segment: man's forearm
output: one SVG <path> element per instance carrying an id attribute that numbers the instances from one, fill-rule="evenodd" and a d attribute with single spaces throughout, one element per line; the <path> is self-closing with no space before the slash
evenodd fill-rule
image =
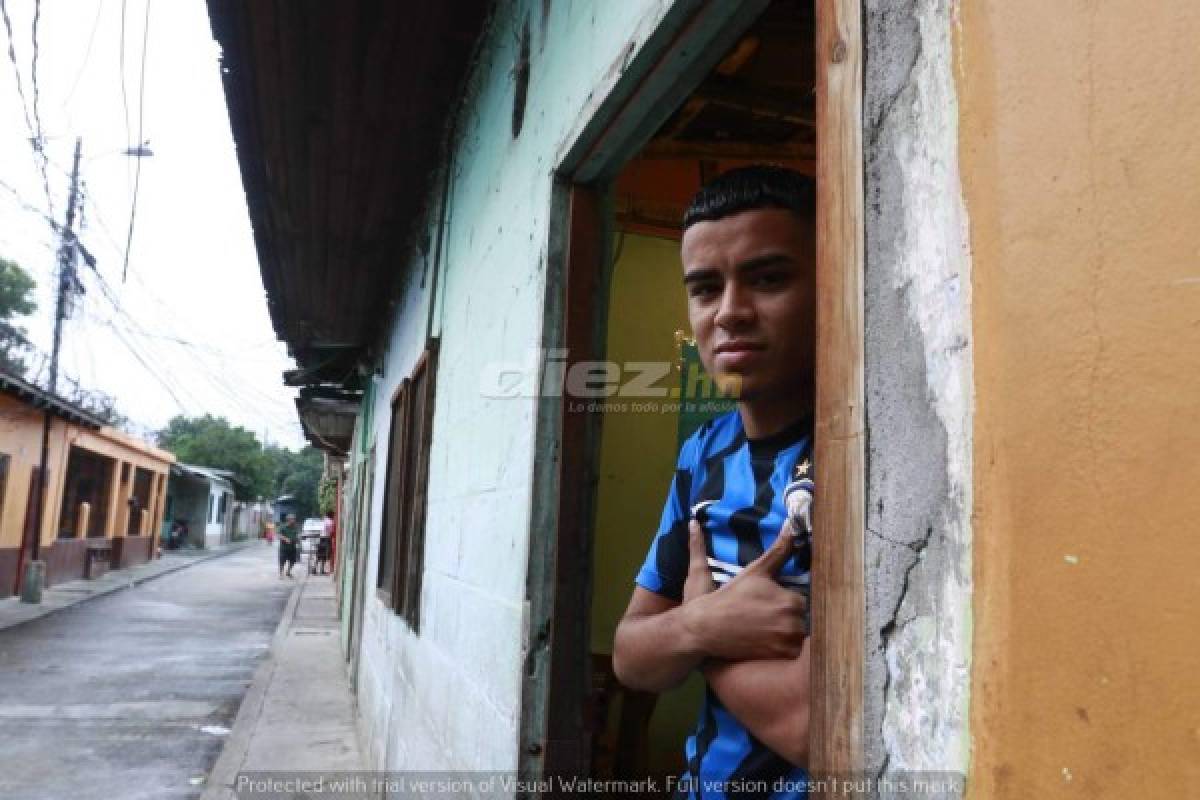
<path id="1" fill-rule="evenodd" d="M 773 751 L 796 766 L 807 766 L 810 710 L 810 643 L 806 641 L 800 656 L 793 659 L 773 659 L 732 662 L 710 661 L 704 664 L 702 671 L 711 688 L 729 711 L 757 738 Z"/>
<path id="2" fill-rule="evenodd" d="M 643 691 L 660 692 L 676 687 L 701 663 L 705 655 L 685 618 L 683 605 L 669 610 L 649 615 L 623 619 L 616 631 L 614 647 L 614 671 L 619 681 L 627 687 Z"/>

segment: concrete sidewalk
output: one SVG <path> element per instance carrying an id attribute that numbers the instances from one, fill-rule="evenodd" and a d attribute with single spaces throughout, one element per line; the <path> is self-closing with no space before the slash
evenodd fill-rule
<path id="1" fill-rule="evenodd" d="M 339 642 L 339 625 L 336 612 L 334 588 L 330 576 L 305 575 L 302 564 L 295 572 L 298 580 L 273 639 L 270 651 L 257 670 L 222 751 L 209 776 L 202 800 L 232 800 L 238 774 L 253 772 L 327 774 L 365 770 L 355 724 L 353 704 Z M 273 798 L 293 797 L 290 793 L 272 794 Z M 311 795 L 297 792 L 297 798 Z"/>
<path id="2" fill-rule="evenodd" d="M 61 583 L 44 590 L 42 602 L 38 604 L 23 603 L 17 596 L 0 599 L 0 631 L 69 608 L 78 604 L 194 565 L 210 559 L 230 554 L 246 547 L 264 546 L 262 540 L 255 539 L 231 543 L 214 549 L 167 551 L 161 557 L 133 567 L 111 571 L 93 580 L 83 579 Z"/>

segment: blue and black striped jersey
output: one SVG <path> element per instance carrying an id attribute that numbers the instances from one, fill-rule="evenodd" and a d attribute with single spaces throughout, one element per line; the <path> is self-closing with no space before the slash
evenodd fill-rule
<path id="1" fill-rule="evenodd" d="M 714 581 L 722 585 L 766 550 L 776 538 L 786 517 L 782 491 L 811 458 L 811 419 L 806 419 L 764 440 L 747 439 L 737 410 L 708 421 L 684 442 L 657 534 L 635 582 L 644 589 L 680 601 L 688 567 L 688 524 L 693 515 L 703 523 L 709 564 Z M 685 745 L 687 769 L 680 781 L 681 795 L 706 800 L 729 797 L 804 798 L 807 774 L 768 749 L 725 709 L 715 694 L 709 689 L 695 731 Z M 811 552 L 806 540 L 782 568 L 779 581 L 793 587 L 808 587 Z"/>

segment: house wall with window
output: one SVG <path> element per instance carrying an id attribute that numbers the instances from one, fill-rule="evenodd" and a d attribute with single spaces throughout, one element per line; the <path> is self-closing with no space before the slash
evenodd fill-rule
<path id="1" fill-rule="evenodd" d="M 88 539 L 110 541 L 113 567 L 134 565 L 153 557 L 159 523 L 165 511 L 166 475 L 174 456 L 97 422 L 89 425 L 52 414 L 47 453 L 48 477 L 41 524 L 39 557 L 47 563 L 47 585 L 82 577 Z M 32 524 L 31 487 L 41 460 L 41 441 L 45 414 L 26 399 L 0 393 L 0 463 L 4 475 L 0 495 L 0 596 L 14 593 L 20 564 L 21 543 L 27 526 Z M 80 504 L 86 502 L 88 507 L 86 528 Z M 136 478 L 139 470 L 144 478 L 139 484 Z M 25 559 L 31 557 L 27 545 Z"/>
<path id="2" fill-rule="evenodd" d="M 554 170 L 572 136 L 672 5 L 667 2 L 548 4 L 526 1 L 500 6 L 484 37 L 450 155 L 449 197 L 440 262 L 437 258 L 439 190 L 430 200 L 431 215 L 416 237 L 428 236 L 429 248 L 396 267 L 408 277 L 394 305 L 394 320 L 374 411 L 377 464 L 371 519 L 383 519 L 386 490 L 386 450 L 392 418 L 391 398 L 424 349 L 431 286 L 438 284 L 432 327 L 440 342 L 429 468 L 420 636 L 376 596 L 367 595 L 358 681 L 362 721 L 374 766 L 392 769 L 516 769 L 526 618 L 525 587 L 534 457 L 550 457 L 534 450 L 535 397 L 489 397 L 481 395 L 480 378 L 492 364 L 535 364 L 541 337 Z M 519 135 L 514 136 L 514 73 L 526 24 L 530 54 L 528 91 Z M 366 585 L 376 588 L 380 541 L 378 521 L 372 530 Z"/>

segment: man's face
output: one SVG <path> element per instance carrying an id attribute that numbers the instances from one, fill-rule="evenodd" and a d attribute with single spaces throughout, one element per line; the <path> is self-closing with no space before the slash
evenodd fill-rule
<path id="1" fill-rule="evenodd" d="M 714 376 L 733 376 L 740 384 L 738 399 L 749 402 L 785 398 L 811 385 L 815 356 L 815 241 L 811 222 L 786 209 L 747 210 L 718 220 L 696 223 L 683 234 L 682 257 L 689 318 L 701 359 L 707 371 Z"/>

